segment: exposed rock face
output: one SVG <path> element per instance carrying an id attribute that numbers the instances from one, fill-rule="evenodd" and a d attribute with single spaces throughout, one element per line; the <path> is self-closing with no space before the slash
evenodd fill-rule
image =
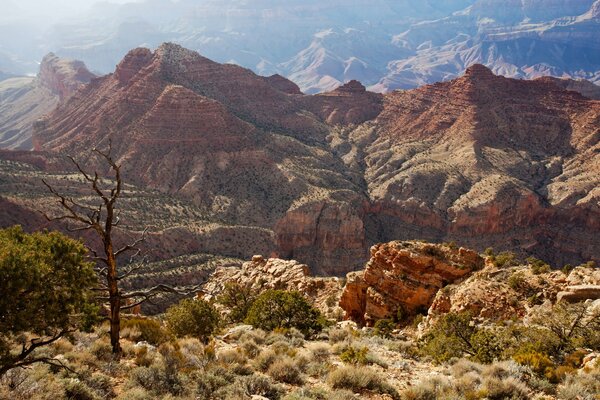
<path id="1" fill-rule="evenodd" d="M 90 82 L 95 76 L 87 68 L 83 62 L 76 60 L 61 59 L 51 52 L 43 58 L 40 66 L 40 70 L 38 76 L 38 80 L 40 85 L 50 90 L 53 94 L 57 94 L 60 100 L 66 99 L 72 95 L 84 85 Z"/>
<path id="2" fill-rule="evenodd" d="M 54 110 L 59 102 L 71 96 L 94 77 L 80 61 L 60 59 L 50 52 L 42 61 L 37 78 L 24 77 L 8 79 L 0 83 L 0 148 L 31 150 L 32 146 L 32 134 L 35 121 Z"/>
<path id="3" fill-rule="evenodd" d="M 278 245 L 269 251 L 309 262 L 320 274 L 341 275 L 360 266 L 365 261 L 366 251 L 360 208 L 366 199 L 356 191 L 356 184 L 344 173 L 345 165 L 329 153 L 326 138 L 330 124 L 362 122 L 377 115 L 382 96 L 364 91 L 319 97 L 304 96 L 282 77 L 262 78 L 245 69 L 232 65 L 221 65 L 177 45 L 165 44 L 153 53 L 146 49 L 136 49 L 130 52 L 118 66 L 115 73 L 95 81 L 39 126 L 37 137 L 40 148 L 84 156 L 91 147 L 105 146 L 110 136 L 118 159 L 128 181 L 170 193 L 178 193 L 204 209 L 211 218 L 232 224 L 255 226 L 272 231 Z M 86 111 L 70 114 L 65 109 L 77 109 Z M 225 254 L 233 255 L 233 246 Z M 349 222 L 339 222 L 348 216 Z"/>
<path id="4" fill-rule="evenodd" d="M 164 44 L 155 51 L 134 49 L 119 65 L 115 73 L 91 82 L 36 127 L 38 148 L 58 154 L 70 154 L 88 160 L 90 148 L 106 146 L 110 137 L 127 182 L 178 196 L 201 210 L 207 220 L 230 227 L 199 232 L 185 244 L 191 249 L 200 249 L 202 242 L 211 242 L 228 256 L 249 255 L 257 245 L 263 253 L 296 259 L 310 266 L 315 273 L 341 276 L 364 265 L 372 243 L 419 238 L 436 242 L 452 241 L 480 250 L 489 247 L 533 255 L 557 265 L 600 259 L 600 246 L 594 235 L 600 228 L 600 167 L 599 148 L 600 104 L 546 80 L 523 81 L 496 76 L 483 65 L 473 65 L 461 79 L 383 95 L 368 92 L 356 80 L 328 93 L 305 97 L 281 77 L 264 78 L 235 65 L 219 64 L 174 44 Z M 260 233 L 257 241 L 240 246 L 240 237 L 248 238 L 249 227 Z"/>
<path id="5" fill-rule="evenodd" d="M 466 277 L 473 272 L 483 267 L 484 261 L 476 252 L 462 248 L 456 249 L 448 246 L 417 242 L 392 242 L 373 246 L 371 250 L 371 258 L 364 271 L 348 273 L 347 282 L 339 305 L 346 311 L 346 317 L 362 324 L 371 324 L 378 319 L 394 318 L 399 314 L 409 316 L 428 308 L 439 290 L 449 284 Z"/>
<path id="6" fill-rule="evenodd" d="M 536 313 L 536 307 L 546 302 L 555 303 L 562 300 L 573 302 L 598 299 L 600 284 L 600 270 L 591 268 L 579 267 L 575 268 L 568 276 L 559 271 L 553 271 L 536 275 L 528 265 L 506 268 L 497 268 L 489 262 L 484 269 L 475 273 L 463 282 L 454 285 L 450 285 L 438 292 L 428 312 L 428 320 L 426 325 L 433 323 L 440 317 L 450 312 L 458 312 L 469 311 L 476 318 L 493 322 L 507 320 L 516 317 L 523 318 Z"/>
<path id="7" fill-rule="evenodd" d="M 311 276 L 309 267 L 294 260 L 289 261 L 273 258 L 266 259 L 261 256 L 254 256 L 252 260 L 244 263 L 241 267 L 218 267 L 202 288 L 203 296 L 208 299 L 218 296 L 226 283 L 237 283 L 245 287 L 250 287 L 258 292 L 269 289 L 298 291 L 304 295 L 318 308 L 327 315 L 333 313 L 339 300 L 341 292 L 341 280 L 337 278 L 318 278 Z"/>
<path id="8" fill-rule="evenodd" d="M 561 79 L 552 77 L 544 77 L 538 79 L 551 82 L 558 86 L 567 90 L 571 90 L 579 93 L 588 98 L 596 100 L 600 100 L 600 86 L 586 80 Z M 598 5 L 600 9 L 600 2 L 597 2 Z"/>
<path id="9" fill-rule="evenodd" d="M 600 159 L 596 156 L 599 145 L 600 103 L 588 100 L 574 92 L 562 90 L 551 82 L 514 80 L 496 76 L 483 66 L 475 65 L 457 80 L 389 94 L 385 99 L 384 110 L 372 126 L 379 134 L 361 150 L 365 155 L 365 174 L 374 213 L 386 231 L 386 237 L 405 239 L 419 237 L 431 240 L 451 240 L 481 250 L 487 245 L 498 249 L 510 247 L 557 264 L 578 263 L 598 256 L 599 249 L 592 233 L 599 228 L 600 215 L 598 206 Z M 356 141 L 364 141 L 373 136 L 372 130 L 356 130 Z M 580 233 L 564 231 L 565 224 L 579 227 Z"/>
<path id="10" fill-rule="evenodd" d="M 595 300 L 600 299 L 600 285 L 579 285 L 577 286 L 571 286 L 567 287 L 565 291 L 559 292 L 557 296 L 557 301 L 566 301 L 571 303 L 575 303 L 584 301 L 589 300 Z"/>

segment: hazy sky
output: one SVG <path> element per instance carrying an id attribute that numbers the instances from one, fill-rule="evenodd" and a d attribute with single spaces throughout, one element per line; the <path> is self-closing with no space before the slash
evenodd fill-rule
<path id="1" fill-rule="evenodd" d="M 34 16 L 46 15 L 49 17 L 57 17 L 61 15 L 66 16 L 76 14 L 88 10 L 91 5 L 98 2 L 123 3 L 141 1 L 143 0 L 0 0 L 0 14 L 10 15 L 14 14 L 22 17 L 24 13 Z"/>

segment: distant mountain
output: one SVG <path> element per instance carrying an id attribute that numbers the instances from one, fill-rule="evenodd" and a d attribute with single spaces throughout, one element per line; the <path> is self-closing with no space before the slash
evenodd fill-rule
<path id="1" fill-rule="evenodd" d="M 38 77 L 23 77 L 8 79 L 0 82 L 0 148 L 17 149 L 32 149 L 32 132 L 35 121 L 55 108 L 60 100 L 65 100 L 83 85 L 89 82 L 95 76 L 90 73 L 82 62 L 78 61 L 61 59 L 51 53 L 42 60 Z"/>
<path id="2" fill-rule="evenodd" d="M 202 229 L 190 227 L 189 241 L 218 243 L 220 255 L 235 256 L 252 254 L 253 249 L 306 263 L 317 273 L 339 275 L 363 265 L 370 244 L 397 239 L 419 238 L 438 241 L 455 241 L 481 250 L 487 246 L 534 255 L 558 265 L 600 258 L 600 250 L 595 234 L 599 228 L 600 170 L 599 145 L 600 103 L 566 89 L 551 79 L 519 80 L 497 76 L 483 65 L 473 65 L 462 78 L 384 95 L 367 92 L 356 80 L 320 95 L 302 95 L 296 85 L 280 76 L 262 77 L 238 66 L 217 63 L 174 44 L 163 44 L 154 52 L 141 48 L 129 52 L 111 75 L 96 79 L 35 126 L 35 148 L 55 154 L 71 154 L 88 161 L 89 149 L 112 141 L 117 161 L 121 162 L 128 183 L 177 197 L 199 209 L 206 219 Z"/>
<path id="3" fill-rule="evenodd" d="M 415 51 L 413 55 L 390 62 L 387 75 L 370 89 L 378 91 L 384 91 L 451 79 L 459 75 L 469 66 L 476 63 L 485 64 L 498 74 L 518 78 L 533 78 L 548 75 L 584 79 L 596 82 L 600 80 L 600 1 L 581 0 L 531 1 L 526 2 L 514 1 L 479 0 L 470 8 L 447 18 L 415 24 L 407 31 L 394 37 L 394 44 Z"/>
<path id="4" fill-rule="evenodd" d="M 505 76 L 521 78 L 533 78 L 545 75 L 600 81 L 599 0 L 448 0 L 444 1 L 422 0 L 281 1 L 205 0 L 147 0 L 121 5 L 99 2 L 88 14 L 66 15 L 63 19 L 31 22 L 23 16 L 18 18 L 0 17 L 0 37 L 11 37 L 11 42 L 0 43 L 0 70 L 23 75 L 34 72 L 35 62 L 45 53 L 53 51 L 61 56 L 84 60 L 93 72 L 108 73 L 132 47 L 157 48 L 162 42 L 175 42 L 218 62 L 238 64 L 262 75 L 280 74 L 294 81 L 304 93 L 314 93 L 330 90 L 350 80 L 359 80 L 372 90 L 383 92 L 395 89 L 413 88 L 424 84 L 456 78 L 471 64 L 480 63 Z M 10 63 L 10 68 L 3 64 L 2 53 Z"/>

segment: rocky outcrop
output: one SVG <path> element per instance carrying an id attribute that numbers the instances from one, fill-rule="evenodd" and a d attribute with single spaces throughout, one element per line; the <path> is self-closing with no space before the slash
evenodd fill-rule
<path id="1" fill-rule="evenodd" d="M 227 283 L 237 283 L 244 287 L 249 287 L 257 293 L 269 289 L 299 291 L 326 315 L 335 315 L 341 292 L 342 280 L 338 278 L 321 278 L 313 277 L 308 266 L 293 260 L 289 261 L 273 258 L 266 259 L 262 255 L 253 256 L 252 261 L 246 262 L 240 267 L 218 267 L 202 287 L 202 296 L 207 299 L 213 299 L 220 294 Z"/>
<path id="2" fill-rule="evenodd" d="M 51 53 L 44 57 L 40 65 L 39 72 L 37 78 L 23 77 L 10 79 L 0 82 L 0 148 L 24 150 L 29 150 L 33 147 L 32 136 L 34 123 L 40 118 L 54 110 L 60 101 L 66 100 L 86 84 L 94 77 L 80 61 L 62 59 Z"/>
<path id="3" fill-rule="evenodd" d="M 83 86 L 91 81 L 95 76 L 87 68 L 83 62 L 76 60 L 62 59 L 51 52 L 42 59 L 38 76 L 38 83 L 60 97 L 59 100 L 64 100 L 68 98 Z"/>
<path id="4" fill-rule="evenodd" d="M 439 290 L 449 284 L 465 278 L 475 271 L 483 267 L 484 261 L 476 252 L 462 248 L 419 242 L 391 242 L 371 247 L 371 258 L 367 264 L 365 270 L 348 274 L 345 288 L 339 305 L 346 311 L 346 318 L 351 319 L 361 324 L 371 324 L 378 319 L 408 317 L 428 308 Z"/>
<path id="5" fill-rule="evenodd" d="M 528 265 L 522 265 L 505 268 L 497 268 L 493 263 L 488 262 L 485 268 L 475 273 L 464 281 L 457 284 L 450 285 L 439 291 L 428 311 L 428 318 L 425 325 L 433 324 L 439 317 L 451 312 L 455 313 L 469 311 L 476 319 L 491 322 L 509 320 L 515 317 L 524 318 L 536 314 L 537 307 L 546 304 L 553 304 L 560 301 L 577 302 L 597 299 L 600 293 L 600 270 L 581 266 L 576 268 L 567 275 L 560 271 L 553 271 L 538 273 Z"/>
<path id="6" fill-rule="evenodd" d="M 564 301 L 571 303 L 575 303 L 584 301 L 589 300 L 595 300 L 600 299 L 600 285 L 579 285 L 577 286 L 571 286 L 567 287 L 565 291 L 562 291 L 557 294 L 557 302 Z"/>
<path id="7" fill-rule="evenodd" d="M 592 99 L 596 100 L 600 100 L 600 86 L 589 81 L 585 80 L 581 80 L 567 79 L 565 78 L 561 79 L 553 77 L 542 77 L 544 78 L 539 78 L 539 80 L 551 82 L 560 87 L 566 90 L 571 90 L 577 92 L 586 97 Z M 597 3 L 600 9 L 600 2 Z"/>

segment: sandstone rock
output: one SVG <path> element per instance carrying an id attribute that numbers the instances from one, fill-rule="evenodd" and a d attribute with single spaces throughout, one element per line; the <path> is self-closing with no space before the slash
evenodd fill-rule
<path id="1" fill-rule="evenodd" d="M 39 84 L 47 88 L 53 93 L 59 96 L 59 100 L 64 100 L 73 95 L 76 91 L 96 77 L 93 73 L 90 72 L 82 61 L 58 58 L 54 53 L 50 53 L 42 59 L 38 76 Z"/>
<path id="2" fill-rule="evenodd" d="M 562 271 L 552 271 L 537 275 L 532 270 L 530 266 L 524 265 L 503 269 L 498 269 L 491 264 L 487 264 L 485 268 L 475 273 L 462 282 L 448 286 L 438 292 L 428 311 L 428 316 L 420 331 L 424 331 L 440 317 L 447 313 L 469 311 L 476 319 L 491 322 L 510 320 L 516 317 L 529 321 L 534 316 L 539 313 L 539 308 L 549 309 L 556 303 L 562 300 L 576 302 L 600 298 L 600 282 L 597 269 L 578 267 L 572 271 L 567 278 Z"/>
<path id="3" fill-rule="evenodd" d="M 341 280 L 337 278 L 319 278 L 311 276 L 309 267 L 294 260 L 290 261 L 272 258 L 266 259 L 259 257 L 254 257 L 252 261 L 243 263 L 241 267 L 218 267 L 208 280 L 202 287 L 203 298 L 213 299 L 221 293 L 226 283 L 237 283 L 243 286 L 252 288 L 257 292 L 270 289 L 299 291 L 326 315 L 334 315 L 341 293 Z"/>
<path id="4" fill-rule="evenodd" d="M 23 77 L 10 79 L 0 83 L 0 148 L 18 149 L 29 150 L 33 147 L 32 136 L 35 122 L 40 118 L 53 111 L 60 102 L 69 98 L 95 77 L 81 61 L 62 59 L 51 53 L 44 57 L 40 65 L 37 77 Z"/>
<path id="5" fill-rule="evenodd" d="M 579 285 L 577 286 L 568 286 L 565 291 L 562 291 L 557 294 L 557 302 L 564 301 L 571 303 L 576 303 L 588 300 L 593 300 L 600 299 L 600 285 Z"/>
<path id="6" fill-rule="evenodd" d="M 469 275 L 474 271 L 483 268 L 484 261 L 476 252 L 462 248 L 458 249 L 443 245 L 438 245 L 419 242 L 392 242 L 371 247 L 371 258 L 364 271 L 350 273 L 339 305 L 346 311 L 346 317 L 362 324 L 370 324 L 379 319 L 396 317 L 400 311 L 402 316 L 410 316 L 429 307 L 439 289 Z"/>

